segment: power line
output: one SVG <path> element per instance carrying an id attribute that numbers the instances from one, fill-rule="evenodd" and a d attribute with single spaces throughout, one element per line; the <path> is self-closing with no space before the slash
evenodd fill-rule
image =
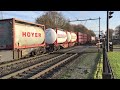
<path id="1" fill-rule="evenodd" d="M 70 21 L 69 22 L 82 21 L 95 20 L 99 20 L 99 39 L 100 37 L 100 19 L 102 18 L 98 17 L 100 18 L 95 18 L 93 19 L 89 18 L 89 19 L 77 20 L 79 19 Z"/>
<path id="2" fill-rule="evenodd" d="M 98 20 L 99 18 L 92 19 L 90 18 L 88 19 L 78 20 L 80 19 L 69 21 L 70 22 L 79 21 L 83 21 L 94 20 Z"/>
<path id="3" fill-rule="evenodd" d="M 84 25 L 86 25 L 87 21 L 85 21 Z"/>
<path id="4" fill-rule="evenodd" d="M 72 13 L 68 11 L 66 12 L 70 14 L 68 15 L 70 15 L 75 18 L 77 19 L 79 19 L 71 14 L 69 13 Z"/>
<path id="5" fill-rule="evenodd" d="M 67 11 L 68 14 L 69 12 L 69 16 L 70 15 L 78 20 L 78 18 L 72 15 L 71 12 Z M 83 25 L 86 25 L 87 21 L 86 20 L 84 24 L 83 24 L 82 20 L 80 23 Z"/>

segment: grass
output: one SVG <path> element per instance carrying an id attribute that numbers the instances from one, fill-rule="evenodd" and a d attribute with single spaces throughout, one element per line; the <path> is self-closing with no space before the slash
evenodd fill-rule
<path id="1" fill-rule="evenodd" d="M 71 77 L 70 72 L 66 72 L 66 74 L 62 76 L 61 75 L 61 79 L 66 79 L 70 77 Z"/>
<path id="2" fill-rule="evenodd" d="M 108 58 L 110 62 L 110 64 L 112 68 L 114 75 L 116 79 L 120 79 L 120 52 L 108 52 Z"/>
<path id="3" fill-rule="evenodd" d="M 95 68 L 96 68 L 98 61 L 98 59 L 100 55 L 97 53 L 87 53 L 82 55 L 77 59 L 76 63 L 75 61 L 73 65 L 72 63 L 72 67 L 69 67 L 69 68 L 64 74 L 59 77 L 59 79 L 93 79 L 94 77 Z M 86 71 L 88 72 L 83 72 Z"/>
<path id="4" fill-rule="evenodd" d="M 103 58 L 101 53 L 101 57 L 99 63 L 97 64 L 97 68 L 94 75 L 94 79 L 102 79 L 103 67 Z"/>

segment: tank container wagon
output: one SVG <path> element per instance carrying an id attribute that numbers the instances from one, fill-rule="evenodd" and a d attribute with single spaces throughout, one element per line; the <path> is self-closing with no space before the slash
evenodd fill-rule
<path id="1" fill-rule="evenodd" d="M 51 51 L 58 50 L 61 48 L 67 48 L 73 46 L 75 42 L 77 39 L 77 35 L 75 33 L 66 31 L 63 31 L 63 29 L 59 29 L 57 28 L 55 29 L 49 28 L 45 30 L 45 38 L 46 46 L 47 50 Z"/>

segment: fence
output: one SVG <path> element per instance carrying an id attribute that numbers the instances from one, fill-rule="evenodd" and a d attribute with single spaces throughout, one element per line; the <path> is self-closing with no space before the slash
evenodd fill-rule
<path id="1" fill-rule="evenodd" d="M 114 76 L 109 62 L 107 54 L 106 46 L 106 42 L 104 40 L 103 43 L 103 76 L 102 74 L 103 79 L 114 79 Z"/>

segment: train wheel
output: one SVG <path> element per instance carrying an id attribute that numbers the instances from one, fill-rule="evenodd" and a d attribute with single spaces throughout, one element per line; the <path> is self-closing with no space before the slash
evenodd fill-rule
<path id="1" fill-rule="evenodd" d="M 59 47 L 58 45 L 57 50 L 60 50 L 60 46 Z"/>
<path id="2" fill-rule="evenodd" d="M 31 52 L 31 56 L 34 56 L 36 54 L 33 52 Z"/>
<path id="3" fill-rule="evenodd" d="M 34 53 L 34 55 L 37 55 L 38 54 L 38 50 L 35 50 Z"/>
<path id="4" fill-rule="evenodd" d="M 50 47 L 49 50 L 51 52 L 55 51 L 54 50 L 54 47 Z"/>
<path id="5" fill-rule="evenodd" d="M 43 51 L 43 53 L 46 53 L 46 48 L 44 48 Z"/>
<path id="6" fill-rule="evenodd" d="M 54 47 L 54 51 L 57 51 L 57 47 L 55 45 Z"/>
<path id="7" fill-rule="evenodd" d="M 38 55 L 40 54 L 39 49 L 38 51 L 37 49 L 35 54 Z"/>

